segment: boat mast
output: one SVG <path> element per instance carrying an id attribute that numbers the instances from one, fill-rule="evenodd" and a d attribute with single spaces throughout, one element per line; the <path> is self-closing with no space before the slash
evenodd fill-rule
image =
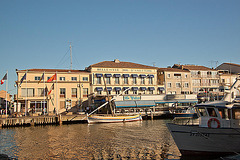
<path id="1" fill-rule="evenodd" d="M 109 95 L 106 84 L 104 75 L 103 78 L 103 79 L 106 91 L 108 99 L 109 106 L 110 106 L 111 113 L 114 117 L 114 115 L 112 107 L 110 100 Z"/>

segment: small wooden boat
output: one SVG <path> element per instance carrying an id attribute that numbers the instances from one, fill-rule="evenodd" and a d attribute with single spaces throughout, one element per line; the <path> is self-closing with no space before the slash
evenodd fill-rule
<path id="1" fill-rule="evenodd" d="M 109 115 L 111 116 L 104 115 L 100 116 L 102 115 L 94 115 L 88 116 L 88 123 L 110 123 L 125 122 L 140 121 L 142 120 L 142 116 L 139 114 L 135 115 L 114 115 L 116 116 Z"/>

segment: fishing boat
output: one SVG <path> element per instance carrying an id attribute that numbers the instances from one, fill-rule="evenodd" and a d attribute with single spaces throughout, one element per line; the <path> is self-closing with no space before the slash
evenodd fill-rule
<path id="1" fill-rule="evenodd" d="M 89 125 L 90 124 L 93 123 L 111 123 L 124 122 L 141 121 L 142 121 L 142 117 L 140 113 L 139 114 L 131 115 L 115 115 L 112 107 L 111 102 L 115 100 L 115 98 L 110 99 L 109 96 L 108 92 L 106 91 L 107 93 L 108 101 L 106 102 L 102 105 L 96 109 L 87 116 Z M 105 107 L 108 103 L 111 110 L 111 114 L 109 115 L 94 115 L 95 112 L 103 107 Z M 122 94 L 129 90 L 129 88 L 128 88 L 121 93 L 121 94 L 117 95 L 118 96 Z M 103 79 L 105 86 L 105 88 L 107 88 L 104 77 Z"/>
<path id="2" fill-rule="evenodd" d="M 236 154 L 240 154 L 240 103 L 232 103 L 234 99 L 234 92 L 233 90 L 237 88 L 239 84 L 239 79 L 237 79 L 231 89 L 229 93 L 227 93 L 223 101 L 208 102 L 196 105 L 195 107 L 198 117 L 198 125 L 187 123 L 183 124 L 168 123 L 167 126 L 179 150 L 183 156 L 188 155 L 197 155 L 195 154 L 204 155 L 221 155 Z"/>
<path id="3" fill-rule="evenodd" d="M 142 120 L 142 118 L 140 114 L 136 114 L 138 115 L 123 115 L 111 116 L 101 115 L 103 116 L 99 115 L 94 115 L 88 116 L 88 123 L 110 123 L 125 122 L 140 121 Z"/>

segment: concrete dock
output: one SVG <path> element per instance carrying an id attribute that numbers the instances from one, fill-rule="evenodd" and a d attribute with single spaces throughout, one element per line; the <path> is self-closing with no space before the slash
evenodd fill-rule
<path id="1" fill-rule="evenodd" d="M 11 118 L 7 117 L 0 118 L 0 128 L 17 127 L 25 126 L 29 126 L 48 125 L 55 125 L 64 124 L 83 123 L 87 123 L 87 118 L 85 114 L 83 115 L 79 115 L 76 114 L 72 115 L 59 115 L 43 116 L 45 115 L 39 116 L 28 116 Z"/>

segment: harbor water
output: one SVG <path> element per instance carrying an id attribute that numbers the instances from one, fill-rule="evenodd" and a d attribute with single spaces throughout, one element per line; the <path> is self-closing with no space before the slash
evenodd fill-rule
<path id="1" fill-rule="evenodd" d="M 181 159 L 181 155 L 165 124 L 171 120 L 147 120 L 140 122 L 117 123 L 97 124 L 80 124 L 62 125 L 38 126 L 11 128 L 6 128 L 0 129 L 0 153 L 2 157 L 7 156 L 11 159 Z"/>

